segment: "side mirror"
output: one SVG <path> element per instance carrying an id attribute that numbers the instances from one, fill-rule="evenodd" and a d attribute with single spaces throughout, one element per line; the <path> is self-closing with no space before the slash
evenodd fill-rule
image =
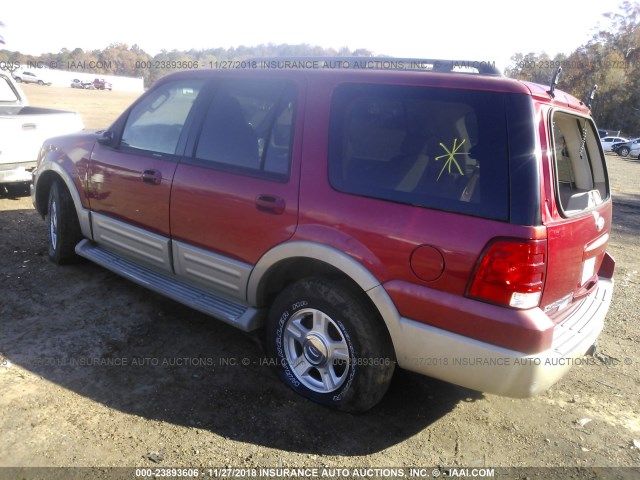
<path id="1" fill-rule="evenodd" d="M 99 144 L 106 146 L 112 146 L 112 145 L 114 141 L 114 136 L 113 132 L 109 130 L 104 130 L 97 140 Z"/>

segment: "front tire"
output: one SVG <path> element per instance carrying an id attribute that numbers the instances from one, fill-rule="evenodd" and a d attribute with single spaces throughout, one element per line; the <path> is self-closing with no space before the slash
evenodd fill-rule
<path id="1" fill-rule="evenodd" d="M 65 264 L 76 263 L 79 259 L 75 252 L 75 247 L 82 238 L 81 232 L 75 208 L 72 198 L 65 186 L 59 181 L 54 181 L 49 192 L 48 208 L 46 219 L 48 225 L 49 239 L 48 257 L 57 264 Z"/>
<path id="2" fill-rule="evenodd" d="M 629 155 L 629 148 L 627 147 L 622 147 L 618 149 L 618 154 L 623 157 L 625 157 Z"/>
<path id="3" fill-rule="evenodd" d="M 380 317 L 347 282 L 330 282 L 320 277 L 298 281 L 286 288 L 277 298 L 270 311 L 267 328 L 267 348 L 280 378 L 296 392 L 316 402 L 342 411 L 361 412 L 370 409 L 380 401 L 388 389 L 395 366 L 395 360 L 389 335 Z"/>

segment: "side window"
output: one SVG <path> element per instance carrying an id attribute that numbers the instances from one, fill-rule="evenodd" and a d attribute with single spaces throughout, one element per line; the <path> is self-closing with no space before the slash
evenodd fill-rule
<path id="1" fill-rule="evenodd" d="M 163 154 L 174 154 L 187 117 L 196 99 L 204 84 L 204 80 L 194 79 L 192 80 L 179 80 L 165 84 L 154 90 L 133 107 L 129 115 L 124 128 L 121 141 L 122 146 Z"/>
<path id="2" fill-rule="evenodd" d="M 202 127 L 195 153 L 196 159 L 216 168 L 281 180 L 288 178 L 294 120 L 295 102 L 295 87 L 283 81 L 247 80 L 224 81 L 211 103 Z"/>
<path id="3" fill-rule="evenodd" d="M 556 176 L 556 184 L 557 198 L 562 212 L 566 215 L 573 215 L 597 206 L 607 199 L 609 195 L 605 166 L 597 143 L 599 139 L 592 121 L 586 118 L 559 111 L 552 112 L 553 147 Z"/>
<path id="4" fill-rule="evenodd" d="M 332 186 L 339 191 L 379 199 L 503 220 L 508 220 L 508 178 L 507 133 L 503 95 L 490 92 L 473 92 L 445 89 L 393 86 L 342 85 L 336 90 L 332 102 L 329 145 L 329 173 Z"/>

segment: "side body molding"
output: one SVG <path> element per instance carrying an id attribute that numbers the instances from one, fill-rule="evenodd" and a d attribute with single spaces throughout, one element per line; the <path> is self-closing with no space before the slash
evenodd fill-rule
<path id="1" fill-rule="evenodd" d="M 169 238 L 159 235 L 98 213 L 92 212 L 92 223 L 95 241 L 106 248 L 119 252 L 120 255 L 134 259 L 138 262 L 146 264 L 167 272 L 172 273 L 171 247 Z"/>

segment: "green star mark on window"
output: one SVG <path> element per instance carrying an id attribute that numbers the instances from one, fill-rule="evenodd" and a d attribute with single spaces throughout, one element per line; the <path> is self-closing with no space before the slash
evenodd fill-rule
<path id="1" fill-rule="evenodd" d="M 455 155 L 466 155 L 466 153 L 457 151 L 462 147 L 466 139 L 464 139 L 457 145 L 457 138 L 456 138 L 450 151 L 442 142 L 440 145 L 447 153 L 446 154 L 435 157 L 436 162 L 442 158 L 447 157 L 447 159 L 440 172 L 436 180 L 437 182 L 444 171 L 448 166 L 448 173 L 451 173 L 451 167 L 453 163 L 460 174 L 464 176 L 464 174 L 460 166 L 455 158 Z"/>

